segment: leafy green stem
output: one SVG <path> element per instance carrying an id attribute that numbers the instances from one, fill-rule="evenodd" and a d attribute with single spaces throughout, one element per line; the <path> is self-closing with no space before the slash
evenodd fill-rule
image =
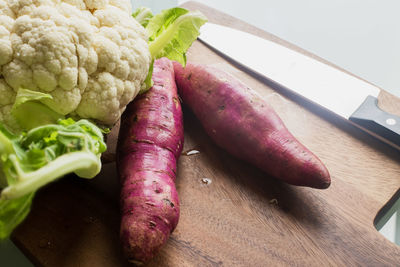
<path id="1" fill-rule="evenodd" d="M 46 184 L 66 174 L 74 172 L 78 174 L 80 177 L 87 178 L 92 178 L 99 173 L 101 164 L 100 162 L 100 158 L 89 152 L 73 152 L 61 156 L 38 170 L 31 172 L 24 172 L 20 167 L 15 156 L 16 155 L 10 155 L 10 159 L 14 162 L 19 181 L 16 183 L 5 188 L 1 194 L 1 198 L 6 199 L 12 199 L 21 197 L 30 192 L 35 191 Z"/>
<path id="2" fill-rule="evenodd" d="M 148 7 L 140 7 L 131 15 L 144 27 L 146 27 L 149 22 L 149 21 L 153 16 L 152 12 L 151 11 Z"/>
<path id="3" fill-rule="evenodd" d="M 182 23 L 186 22 L 188 18 L 189 19 L 193 18 L 193 13 L 188 13 L 186 14 L 181 16 L 176 19 L 172 25 L 165 30 L 159 35 L 158 36 L 155 41 L 154 41 L 149 44 L 149 48 L 151 55 L 155 58 L 159 52 L 163 50 L 175 37 L 176 39 L 175 32 L 178 30 Z M 199 27 L 195 27 L 196 30 L 199 30 Z"/>
<path id="4" fill-rule="evenodd" d="M 14 150 L 12 143 L 7 136 L 0 131 L 0 156 L 4 154 L 10 154 L 15 153 Z"/>
<path id="5" fill-rule="evenodd" d="M 8 237 L 16 226 L 23 221 L 23 220 L 27 215 L 29 213 L 33 198 L 35 194 L 34 192 L 28 194 L 16 199 L 8 200 L 0 199 L 0 240 Z"/>

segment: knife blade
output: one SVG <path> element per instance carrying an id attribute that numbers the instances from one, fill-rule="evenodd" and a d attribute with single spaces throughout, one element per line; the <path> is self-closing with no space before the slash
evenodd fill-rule
<path id="1" fill-rule="evenodd" d="M 263 76 L 274 83 L 304 97 L 310 101 L 337 114 L 370 134 L 400 150 L 400 117 L 386 112 L 378 107 L 378 96 L 381 89 L 369 83 L 329 65 L 279 44 L 239 30 L 211 23 L 207 23 L 201 27 L 199 39 L 206 44 L 228 57 L 258 74 Z"/>

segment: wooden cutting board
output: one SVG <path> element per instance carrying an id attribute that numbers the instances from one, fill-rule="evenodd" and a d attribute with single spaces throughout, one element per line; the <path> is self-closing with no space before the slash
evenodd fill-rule
<path id="1" fill-rule="evenodd" d="M 400 188 L 400 152 L 367 135 L 345 121 L 331 114 L 266 84 L 266 81 L 231 64 L 197 40 L 188 53 L 188 61 L 213 65 L 230 72 L 263 95 L 275 109 L 295 136 L 315 153 L 327 165 L 332 177 L 332 186 L 326 190 L 318 190 L 287 185 L 236 159 L 214 145 L 204 132 L 195 117 L 185 108 L 185 152 L 195 149 L 201 153 L 189 156 L 183 155 L 179 161 L 177 183 L 181 204 L 181 218 L 178 226 L 165 247 L 148 266 L 273 266 L 280 265 L 313 266 L 400 266 L 400 247 L 386 240 L 374 227 L 374 220 L 378 213 Z M 101 174 L 96 179 L 88 181 L 69 176 L 44 188 L 38 193 L 29 217 L 13 234 L 13 240 L 37 266 L 128 266 L 121 254 L 118 238 L 119 224 L 118 197 L 118 184 L 114 163 L 105 164 Z M 185 3 L 185 8 L 201 10 L 213 22 L 238 28 L 278 42 L 304 53 L 308 53 L 239 20 L 197 3 Z M 386 110 L 400 115 L 400 100 L 388 94 L 381 94 L 380 105 Z M 109 139 L 110 153 L 115 149 L 115 130 Z"/>

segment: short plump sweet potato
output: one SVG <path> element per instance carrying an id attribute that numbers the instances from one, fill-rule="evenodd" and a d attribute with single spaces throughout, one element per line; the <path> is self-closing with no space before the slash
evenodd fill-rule
<path id="1" fill-rule="evenodd" d="M 174 62 L 175 78 L 179 93 L 184 103 L 191 109 L 202 124 L 205 130 L 215 143 L 233 155 L 250 163 L 279 179 L 293 185 L 306 186 L 323 189 L 329 187 L 331 181 L 329 172 L 320 159 L 316 156 L 303 145 L 290 133 L 272 107 L 254 91 L 233 76 L 216 68 L 204 65 L 188 64 L 184 68 L 178 63 Z"/>
<path id="2" fill-rule="evenodd" d="M 122 186 L 121 193 L 121 208 L 122 216 L 120 234 L 123 250 L 129 261 L 137 263 L 144 263 L 153 257 L 166 242 L 170 235 L 177 225 L 179 217 L 179 204 L 178 195 L 174 184 L 176 173 L 177 162 L 183 146 L 183 123 L 181 106 L 177 94 L 172 62 L 165 58 L 155 60 L 152 78 L 154 82 L 153 87 L 146 93 L 137 97 L 127 108 L 122 117 L 117 149 L 117 167 Z"/>

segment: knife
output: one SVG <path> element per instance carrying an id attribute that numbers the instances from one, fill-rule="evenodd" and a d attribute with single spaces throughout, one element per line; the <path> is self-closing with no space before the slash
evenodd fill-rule
<path id="1" fill-rule="evenodd" d="M 400 150 L 400 117 L 386 112 L 378 107 L 378 96 L 381 89 L 369 83 L 305 55 L 288 48 L 279 44 L 236 29 L 210 23 L 207 23 L 201 27 L 199 39 L 207 45 L 256 73 L 263 76 L 274 83 L 282 87 L 294 92 L 348 120 L 356 126 L 392 146 Z"/>

